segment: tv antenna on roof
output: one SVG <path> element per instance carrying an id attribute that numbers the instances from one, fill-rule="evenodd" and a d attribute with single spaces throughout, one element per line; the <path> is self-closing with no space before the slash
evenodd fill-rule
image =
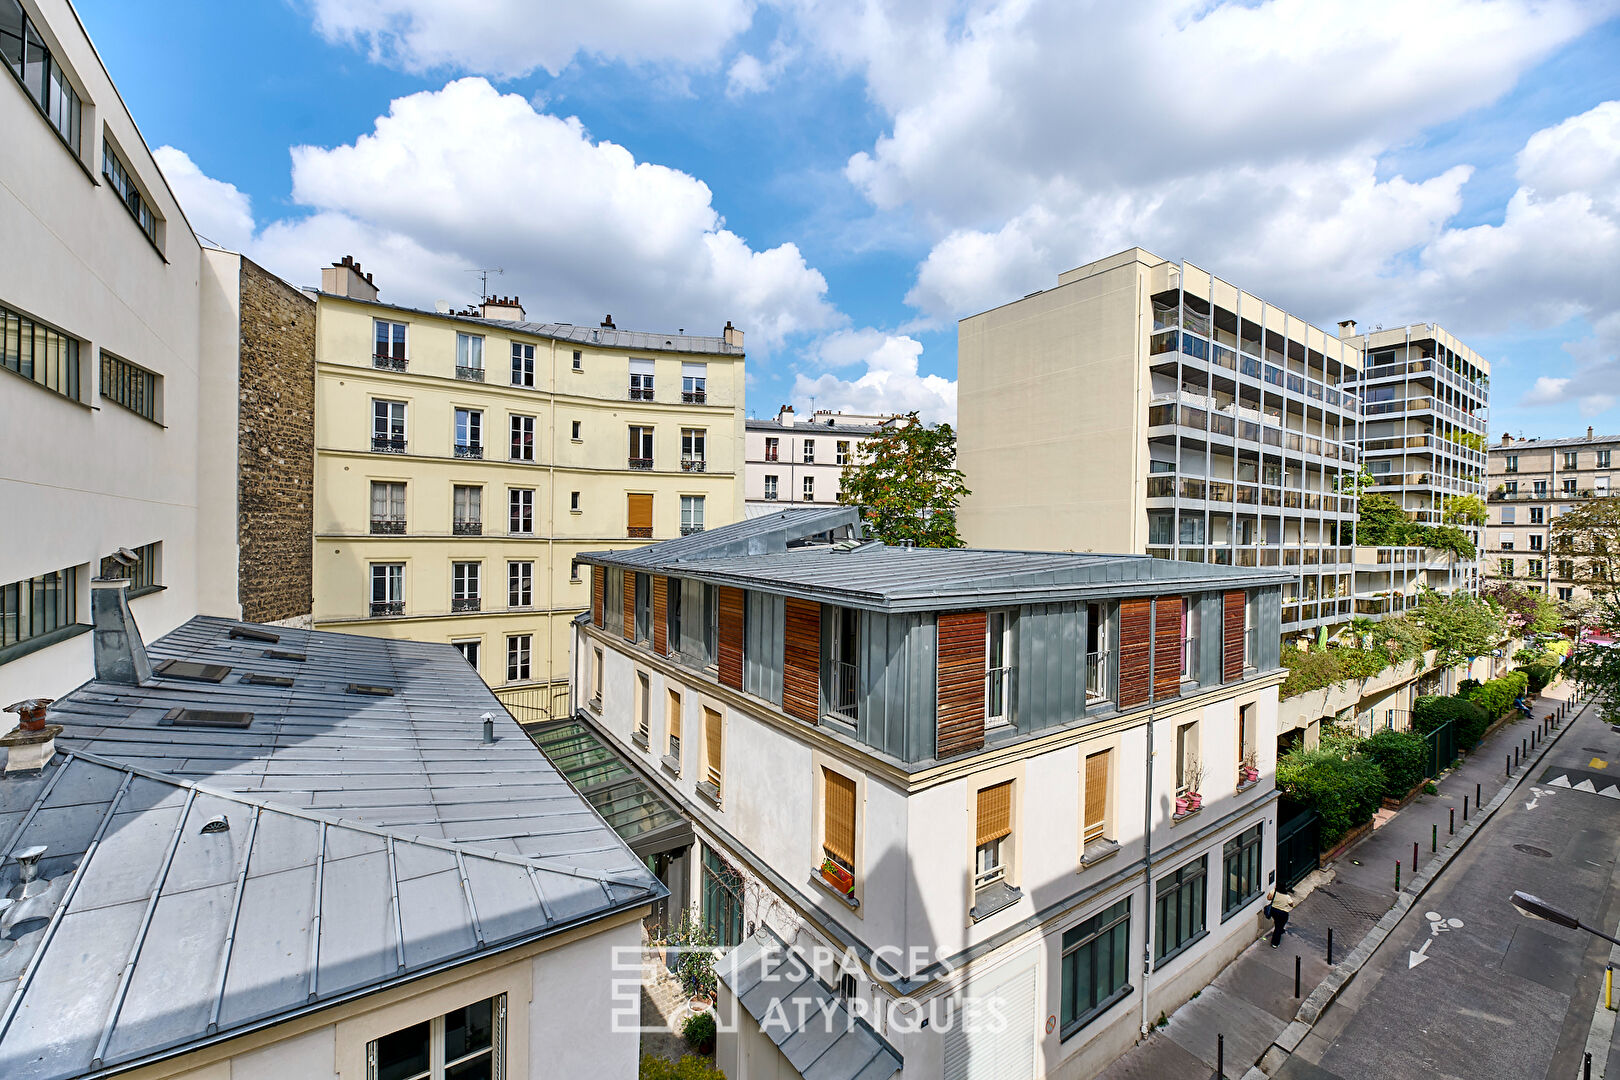
<path id="1" fill-rule="evenodd" d="M 482 302 L 488 299 L 489 295 L 487 287 L 489 275 L 493 273 L 499 275 L 504 274 L 504 268 L 477 268 L 464 271 L 481 275 L 481 293 L 480 300 Z"/>

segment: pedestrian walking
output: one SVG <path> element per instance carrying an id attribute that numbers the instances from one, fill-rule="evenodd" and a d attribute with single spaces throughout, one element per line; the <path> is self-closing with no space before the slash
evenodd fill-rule
<path id="1" fill-rule="evenodd" d="M 1278 948 L 1295 901 L 1289 893 L 1281 892 L 1274 886 L 1267 893 L 1264 914 L 1273 920 L 1274 927 L 1271 937 L 1270 948 Z"/>

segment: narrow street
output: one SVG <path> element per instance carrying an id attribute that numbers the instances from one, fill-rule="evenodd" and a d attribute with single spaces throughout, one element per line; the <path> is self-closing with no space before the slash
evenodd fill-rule
<path id="1" fill-rule="evenodd" d="M 1399 923 L 1279 1071 L 1278 1080 L 1373 1080 L 1418 1077 L 1577 1078 L 1610 946 L 1589 934 L 1522 917 L 1508 900 L 1520 888 L 1611 932 L 1620 913 L 1613 882 L 1620 845 L 1620 794 L 1599 794 L 1609 784 L 1620 784 L 1620 737 L 1588 709 L 1567 723 L 1544 759 L 1521 779 L 1516 792 Z"/>

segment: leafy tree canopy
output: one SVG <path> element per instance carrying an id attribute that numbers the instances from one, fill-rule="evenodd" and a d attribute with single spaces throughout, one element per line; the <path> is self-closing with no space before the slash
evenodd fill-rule
<path id="1" fill-rule="evenodd" d="M 882 433 L 863 441 L 858 459 L 844 466 L 840 503 L 861 506 L 865 523 L 880 540 L 891 545 L 908 540 L 922 547 L 964 547 L 957 530 L 957 506 L 968 493 L 962 473 L 955 467 L 956 437 L 950 425 L 925 426 L 915 411 L 888 425 Z"/>
<path id="2" fill-rule="evenodd" d="M 1483 526 L 1487 521 L 1487 506 L 1479 497 L 1472 495 L 1458 495 L 1445 498 L 1442 519 L 1445 524 Z"/>
<path id="3" fill-rule="evenodd" d="M 1620 723 L 1620 646 L 1605 646 L 1584 642 L 1577 645 L 1566 665 L 1568 671 L 1580 685 L 1585 693 L 1597 695 L 1605 720 L 1611 723 Z M 1596 598 L 1594 606 L 1595 622 L 1599 625 L 1613 628 L 1620 627 L 1620 594 L 1609 592 Z"/>
<path id="4" fill-rule="evenodd" d="M 1557 632 L 1565 621 L 1558 604 L 1543 592 L 1532 590 L 1509 581 L 1499 580 L 1482 586 L 1481 596 L 1500 607 L 1506 627 L 1515 632 L 1538 633 Z"/>
<path id="5" fill-rule="evenodd" d="M 1580 502 L 1554 518 L 1552 525 L 1553 551 L 1561 557 L 1570 558 L 1576 563 L 1577 579 L 1595 593 L 1612 594 L 1620 589 L 1620 495 Z"/>
<path id="6" fill-rule="evenodd" d="M 1431 647 L 1436 650 L 1438 665 L 1448 667 L 1475 657 L 1488 654 L 1496 648 L 1505 633 L 1504 621 L 1493 603 L 1462 592 L 1443 594 L 1430 590 L 1425 590 L 1411 616 L 1427 633 Z"/>

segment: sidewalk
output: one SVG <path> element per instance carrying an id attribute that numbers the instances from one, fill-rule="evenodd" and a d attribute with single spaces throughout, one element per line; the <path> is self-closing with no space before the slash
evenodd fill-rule
<path id="1" fill-rule="evenodd" d="M 1455 807 L 1458 831 L 1463 827 L 1463 798 L 1467 796 L 1470 821 L 1476 820 L 1476 788 L 1488 807 L 1502 789 L 1519 781 L 1526 771 L 1521 766 L 1506 777 L 1503 763 L 1540 722 L 1574 694 L 1567 681 L 1543 694 L 1535 704 L 1533 720 L 1509 722 L 1481 743 L 1458 767 L 1438 782 L 1439 795 L 1422 795 L 1387 819 L 1328 866 L 1307 878 L 1295 892 L 1304 894 L 1292 913 L 1281 947 L 1272 951 L 1263 937 L 1250 946 L 1205 989 L 1170 1016 L 1168 1025 L 1141 1041 L 1100 1075 L 1107 1080 L 1155 1080 L 1210 1077 L 1216 1066 L 1217 1035 L 1225 1035 L 1225 1071 L 1228 1078 L 1243 1077 L 1294 1020 L 1299 1007 L 1331 970 L 1325 955 L 1329 928 L 1333 931 L 1335 963 L 1343 962 L 1396 903 L 1395 864 L 1402 861 L 1402 889 L 1412 882 L 1412 843 L 1419 843 L 1418 865 L 1421 870 L 1431 859 L 1431 827 L 1438 826 L 1438 848 L 1443 850 L 1448 840 L 1449 809 Z M 1295 956 L 1300 960 L 1301 997 L 1294 997 Z"/>

